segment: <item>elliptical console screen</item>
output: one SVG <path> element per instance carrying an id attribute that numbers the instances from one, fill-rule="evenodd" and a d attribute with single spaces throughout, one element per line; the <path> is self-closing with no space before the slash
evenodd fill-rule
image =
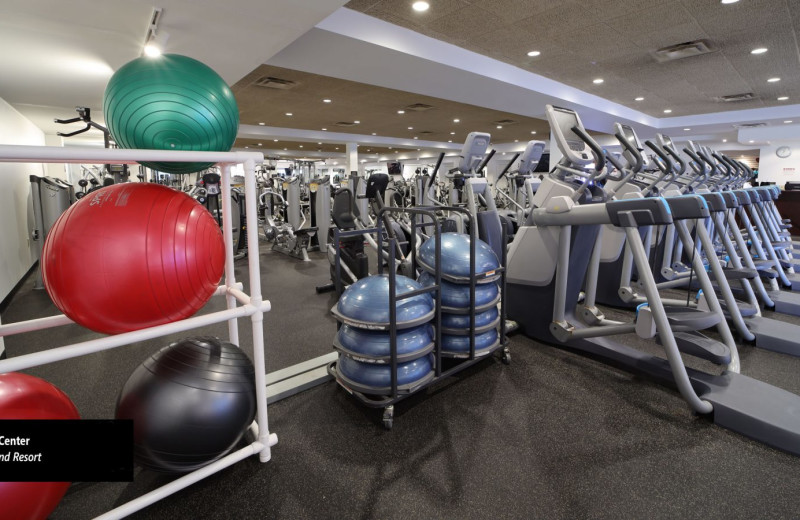
<path id="1" fill-rule="evenodd" d="M 553 113 L 557 123 L 570 149 L 577 152 L 585 151 L 586 143 L 576 134 L 572 130 L 573 127 L 579 126 L 579 122 L 574 111 L 553 107 Z"/>

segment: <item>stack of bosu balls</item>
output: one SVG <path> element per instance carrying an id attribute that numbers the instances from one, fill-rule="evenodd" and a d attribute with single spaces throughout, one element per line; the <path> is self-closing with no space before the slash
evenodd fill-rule
<path id="1" fill-rule="evenodd" d="M 339 353 L 336 371 L 338 379 L 350 389 L 369 395 L 387 395 L 391 393 L 392 372 L 391 367 L 389 276 L 384 274 L 361 279 L 347 288 L 331 312 L 342 324 L 334 340 L 334 347 Z M 397 349 L 397 387 L 399 392 L 409 392 L 434 378 L 434 368 L 432 352 L 434 345 L 433 327 L 430 323 L 435 313 L 434 300 L 429 292 L 396 301 Z M 421 285 L 408 277 L 396 275 L 396 296 L 422 289 Z"/>
<path id="2" fill-rule="evenodd" d="M 441 354 L 449 357 L 462 358 L 468 357 L 470 352 L 470 317 L 472 304 L 470 296 L 470 235 L 444 232 L 441 236 L 442 302 L 442 317 Z M 474 308 L 475 312 L 474 333 L 475 353 L 476 357 L 488 354 L 498 346 L 500 339 L 497 329 L 500 318 L 497 306 L 500 296 L 497 280 L 500 276 L 496 271 L 499 267 L 499 260 L 489 245 L 478 239 L 475 245 L 475 267 L 476 279 Z M 423 271 L 419 278 L 419 283 L 424 286 L 435 285 L 435 241 L 432 237 L 421 246 L 418 258 Z"/>

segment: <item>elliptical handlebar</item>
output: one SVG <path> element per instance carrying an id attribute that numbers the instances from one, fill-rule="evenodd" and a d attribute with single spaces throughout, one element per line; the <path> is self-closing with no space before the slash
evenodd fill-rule
<path id="1" fill-rule="evenodd" d="M 630 152 L 635 159 L 635 163 L 631 169 L 635 174 L 641 171 L 644 165 L 644 160 L 640 152 L 637 147 L 633 146 L 623 134 L 618 131 L 615 136 L 624 148 Z"/>
<path id="2" fill-rule="evenodd" d="M 475 174 L 477 175 L 477 173 L 484 169 L 488 163 L 492 158 L 496 152 L 496 150 L 492 149 L 475 170 Z"/>
<path id="3" fill-rule="evenodd" d="M 697 155 L 706 163 L 708 164 L 710 168 L 709 172 L 711 175 L 715 174 L 717 169 L 716 165 L 708 155 L 702 150 L 699 150 Z"/>
<path id="4" fill-rule="evenodd" d="M 595 158 L 595 170 L 598 172 L 602 171 L 605 166 L 605 154 L 597 142 L 580 127 L 576 125 L 571 130 L 587 144 L 592 151 Z"/>
<path id="5" fill-rule="evenodd" d="M 437 160 L 434 170 L 429 179 L 429 181 L 426 187 L 426 191 L 430 189 L 433 186 L 439 170 L 443 160 L 445 156 L 445 152 L 441 152 Z"/>
<path id="6" fill-rule="evenodd" d="M 707 173 L 707 170 L 704 161 L 692 150 L 688 147 L 686 147 L 682 150 L 693 160 L 690 164 L 696 175 L 703 176 Z"/>
<path id="7" fill-rule="evenodd" d="M 673 170 L 674 164 L 671 159 L 663 149 L 651 140 L 646 140 L 645 145 L 649 147 L 663 162 L 655 161 L 658 167 L 662 172 L 665 176 Z"/>
<path id="8" fill-rule="evenodd" d="M 611 154 L 604 149 L 605 159 L 620 173 L 617 175 L 609 174 L 607 178 L 613 181 L 620 181 L 626 176 L 623 172 L 624 168 L 623 164 Z"/>
<path id="9" fill-rule="evenodd" d="M 515 155 L 506 166 L 499 175 L 496 181 L 497 182 L 498 182 L 507 174 L 514 162 L 518 159 L 521 154 L 519 152 L 515 154 Z"/>
<path id="10" fill-rule="evenodd" d="M 687 167 L 687 163 L 673 147 L 666 145 L 662 148 L 678 163 L 679 167 L 677 172 L 677 176 L 683 175 Z"/>
<path id="11" fill-rule="evenodd" d="M 716 152 L 712 152 L 712 157 L 717 160 L 718 165 L 720 165 L 725 171 L 723 172 L 725 178 L 730 177 L 732 173 L 732 170 L 729 164 Z"/>

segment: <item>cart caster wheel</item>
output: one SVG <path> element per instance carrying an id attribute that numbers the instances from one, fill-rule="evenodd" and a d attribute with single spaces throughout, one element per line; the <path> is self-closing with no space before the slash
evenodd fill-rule
<path id="1" fill-rule="evenodd" d="M 393 406 L 389 406 L 385 408 L 383 415 L 383 425 L 385 429 L 391 431 L 393 427 L 393 410 L 394 412 Z"/>
<path id="2" fill-rule="evenodd" d="M 511 355 L 510 351 L 506 349 L 506 350 L 503 351 L 502 357 L 501 359 L 504 364 L 509 365 L 510 365 L 511 361 Z"/>

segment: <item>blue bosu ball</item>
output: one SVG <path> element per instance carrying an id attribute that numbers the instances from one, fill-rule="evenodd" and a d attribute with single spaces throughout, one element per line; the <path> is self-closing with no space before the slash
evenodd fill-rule
<path id="1" fill-rule="evenodd" d="M 388 331 L 376 331 L 361 329 L 344 324 L 340 329 L 337 335 L 338 342 L 347 353 L 374 359 L 390 359 L 390 335 Z M 424 325 L 398 331 L 397 336 L 397 355 L 399 360 L 410 360 L 415 359 L 429 352 L 433 345 L 433 328 L 429 323 Z"/>
<path id="2" fill-rule="evenodd" d="M 341 316 L 359 324 L 389 324 L 389 275 L 378 275 L 361 279 L 347 288 L 338 301 L 336 309 Z M 429 320 L 434 314 L 434 301 L 429 292 L 397 301 L 396 312 L 397 324 L 400 329 L 414 326 Z M 422 289 L 421 285 L 408 277 L 396 275 L 396 292 L 397 296 L 410 292 Z"/>
<path id="3" fill-rule="evenodd" d="M 452 233 L 442 233 L 441 238 L 441 263 L 442 273 L 449 276 L 468 279 L 470 275 L 470 236 L 466 234 Z M 476 244 L 475 272 L 480 275 L 498 269 L 499 263 L 497 257 L 489 245 L 479 239 Z M 435 238 L 431 237 L 420 247 L 418 258 L 420 264 L 427 272 L 434 272 L 435 266 Z"/>
<path id="4" fill-rule="evenodd" d="M 470 326 L 470 316 L 467 314 L 451 314 L 443 313 L 441 323 L 443 329 L 452 329 L 468 331 Z M 496 326 L 499 317 L 499 313 L 496 307 L 493 307 L 488 310 L 475 315 L 475 328 L 476 330 L 490 326 Z"/>
<path id="5" fill-rule="evenodd" d="M 441 284 L 442 288 L 442 306 L 457 309 L 468 309 L 470 305 L 470 289 L 469 284 L 460 284 L 449 282 L 443 279 Z M 475 307 L 478 308 L 496 303 L 499 293 L 499 289 L 497 284 L 477 284 L 475 290 Z M 430 286 L 435 284 L 435 276 L 425 271 L 418 277 L 418 281 L 424 286 Z"/>
<path id="6" fill-rule="evenodd" d="M 468 355 L 470 347 L 470 337 L 467 335 L 456 335 L 442 334 L 442 353 L 453 354 L 459 354 Z M 484 350 L 489 349 L 497 343 L 499 336 L 496 329 L 491 329 L 486 332 L 475 335 L 475 347 L 476 353 L 480 354 Z"/>
<path id="7" fill-rule="evenodd" d="M 340 356 L 337 365 L 338 374 L 345 382 L 359 386 L 361 390 L 367 393 L 371 391 L 378 392 L 388 392 L 391 388 L 391 367 L 386 364 L 364 363 L 345 356 Z M 398 388 L 404 387 L 408 388 L 433 377 L 433 358 L 430 354 L 411 361 L 399 364 L 397 368 L 397 380 Z"/>

